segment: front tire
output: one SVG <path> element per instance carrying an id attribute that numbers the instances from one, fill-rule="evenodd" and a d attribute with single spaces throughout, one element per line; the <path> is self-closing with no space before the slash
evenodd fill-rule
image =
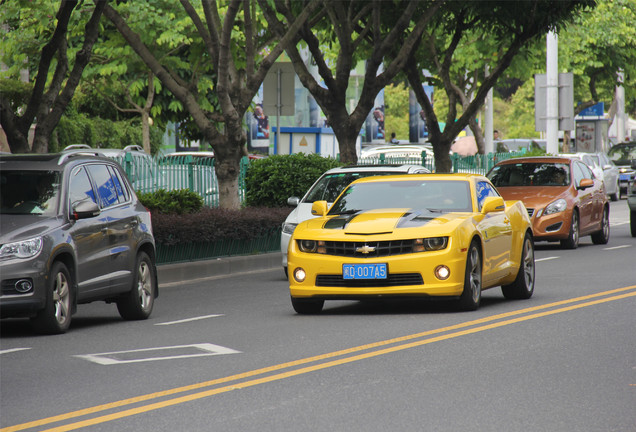
<path id="1" fill-rule="evenodd" d="M 579 222 L 577 210 L 573 210 L 570 231 L 567 239 L 561 241 L 560 243 L 562 248 L 569 249 L 577 249 L 579 242 Z"/>
<path id="2" fill-rule="evenodd" d="M 58 261 L 53 264 L 50 272 L 46 289 L 46 299 L 45 308 L 38 312 L 36 316 L 31 319 L 31 322 L 35 331 L 42 334 L 61 334 L 67 331 L 71 322 L 73 294 L 72 287 L 72 280 L 69 272 L 67 268 L 63 263 Z"/>
<path id="3" fill-rule="evenodd" d="M 320 313 L 322 309 L 324 304 L 324 300 L 313 299 L 309 298 L 297 298 L 291 297 L 291 302 L 294 309 L 298 314 L 316 314 Z"/>
<path id="4" fill-rule="evenodd" d="M 535 279 L 534 243 L 530 235 L 526 233 L 522 247 L 521 260 L 517 276 L 515 280 L 512 284 L 502 286 L 502 293 L 506 299 L 527 299 L 531 297 L 534 291 Z"/>
<path id="5" fill-rule="evenodd" d="M 465 276 L 464 285 L 464 289 L 458 301 L 458 309 L 464 311 L 473 311 L 478 309 L 480 305 L 482 286 L 482 275 L 481 256 L 476 241 L 473 241 L 470 246 L 467 256 Z"/>
<path id="6" fill-rule="evenodd" d="M 607 207 L 603 209 L 603 214 L 601 223 L 601 227 L 600 231 L 596 232 L 591 235 L 591 238 L 594 244 L 607 244 L 609 240 L 610 234 L 609 210 Z"/>
<path id="7" fill-rule="evenodd" d="M 140 320 L 147 319 L 150 315 L 152 311 L 156 294 L 156 290 L 157 282 L 155 276 L 154 265 L 149 256 L 144 252 L 140 252 L 137 258 L 133 283 L 131 291 L 123 295 L 117 302 L 117 307 L 121 317 L 127 320 Z"/>
<path id="8" fill-rule="evenodd" d="M 636 237 L 636 211 L 631 211 L 630 214 L 630 229 L 631 235 L 632 237 Z"/>

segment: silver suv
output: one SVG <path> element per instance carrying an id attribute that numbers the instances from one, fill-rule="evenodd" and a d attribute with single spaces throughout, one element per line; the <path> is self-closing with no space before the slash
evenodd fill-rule
<path id="1" fill-rule="evenodd" d="M 40 333 L 50 334 L 63 333 L 68 330 L 77 305 L 99 300 L 116 303 L 120 316 L 129 320 L 147 319 L 151 313 L 158 290 L 155 260 L 155 247 L 150 214 L 139 202 L 120 165 L 108 158 L 76 153 L 59 154 L 0 155 L 0 277 L 1 281 L 0 312 L 2 318 L 21 316 L 30 317 L 35 330 Z"/>

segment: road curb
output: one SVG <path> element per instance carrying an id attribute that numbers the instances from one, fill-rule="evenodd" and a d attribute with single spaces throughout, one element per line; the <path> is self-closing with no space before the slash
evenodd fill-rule
<path id="1" fill-rule="evenodd" d="M 282 272 L 282 252 L 240 256 L 223 257 L 207 260 L 157 265 L 158 281 L 160 285 L 177 283 L 183 281 L 199 279 L 217 276 L 236 274 L 250 271 L 267 269 L 280 267 Z"/>

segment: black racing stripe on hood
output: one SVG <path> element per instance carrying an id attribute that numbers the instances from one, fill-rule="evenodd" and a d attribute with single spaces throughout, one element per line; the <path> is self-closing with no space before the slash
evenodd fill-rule
<path id="1" fill-rule="evenodd" d="M 432 215 L 429 211 L 415 210 L 412 209 L 401 216 L 397 224 L 397 228 L 419 227 L 424 225 L 437 217 L 439 215 Z M 345 229 L 349 223 L 355 219 L 359 215 L 364 213 L 364 210 L 358 213 L 350 215 L 340 215 L 332 218 L 325 222 L 323 226 L 324 229 Z M 430 215 L 424 215 L 423 213 L 426 213 Z"/>
<path id="2" fill-rule="evenodd" d="M 325 229 L 344 229 L 350 221 L 354 219 L 358 214 L 353 214 L 351 215 L 340 215 L 330 219 L 326 221 L 323 227 Z"/>
<path id="3" fill-rule="evenodd" d="M 404 228 L 419 227 L 424 225 L 431 221 L 437 217 L 437 215 L 433 215 L 427 211 L 425 212 L 421 210 L 412 210 L 404 214 L 400 219 L 397 224 L 397 228 Z"/>

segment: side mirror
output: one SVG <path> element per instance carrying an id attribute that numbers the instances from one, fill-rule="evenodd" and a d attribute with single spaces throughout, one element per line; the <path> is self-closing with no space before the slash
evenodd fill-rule
<path id="1" fill-rule="evenodd" d="M 492 212 L 505 210 L 505 205 L 503 197 L 487 197 L 484 201 L 481 212 L 482 214 L 486 214 Z"/>
<path id="2" fill-rule="evenodd" d="M 81 201 L 81 202 L 74 204 L 72 210 L 71 215 L 71 219 L 76 220 L 94 217 L 98 216 L 100 214 L 100 210 L 98 206 L 95 202 L 91 201 Z"/>
<path id="3" fill-rule="evenodd" d="M 294 207 L 298 205 L 300 201 L 300 198 L 293 196 L 288 198 L 287 203 L 290 206 L 294 206 Z"/>
<path id="4" fill-rule="evenodd" d="M 325 216 L 327 213 L 328 207 L 327 209 L 328 204 L 327 201 L 315 201 L 312 205 L 311 214 L 317 216 Z"/>
<path id="5" fill-rule="evenodd" d="M 586 179 L 582 179 L 578 187 L 578 189 L 583 190 L 588 188 L 593 187 L 594 183 L 595 182 L 591 179 L 584 178 Z"/>

